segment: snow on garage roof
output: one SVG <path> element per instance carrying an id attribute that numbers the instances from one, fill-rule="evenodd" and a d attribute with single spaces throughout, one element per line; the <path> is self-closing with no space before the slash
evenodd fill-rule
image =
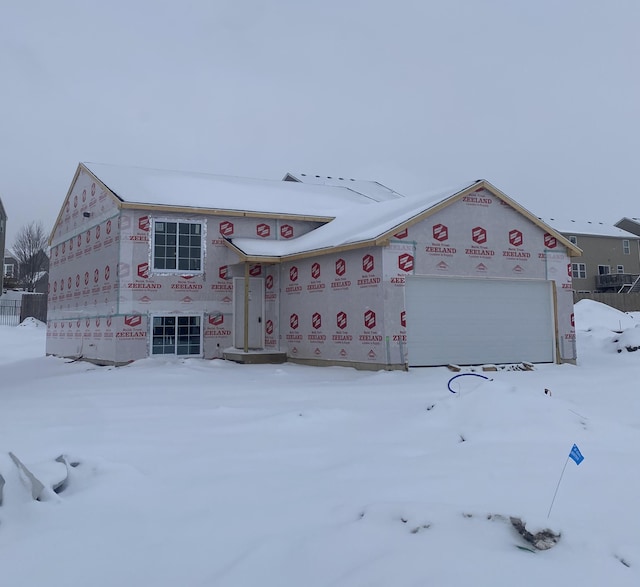
<path id="1" fill-rule="evenodd" d="M 418 196 L 405 197 L 384 201 L 366 207 L 354 206 L 341 212 L 335 219 L 320 227 L 295 239 L 287 240 L 269 240 L 249 238 L 235 238 L 229 240 L 233 245 L 248 257 L 284 257 L 374 240 L 427 211 L 479 182 L 469 182 L 458 187 Z"/>
<path id="2" fill-rule="evenodd" d="M 565 235 L 575 235 L 596 236 L 615 237 L 627 239 L 638 239 L 638 236 L 628 232 L 613 225 L 601 222 L 591 221 L 581 221 L 551 218 L 541 218 L 541 220 L 559 232 Z"/>
<path id="3" fill-rule="evenodd" d="M 284 181 L 295 181 L 307 184 L 321 185 L 339 187 L 344 187 L 361 194 L 377 202 L 403 197 L 401 194 L 391 189 L 376 181 L 364 180 L 358 180 L 351 178 L 318 175 L 303 173 L 287 173 L 284 178 Z"/>
<path id="4" fill-rule="evenodd" d="M 257 212 L 301 216 L 333 217 L 347 207 L 373 203 L 370 198 L 343 187 L 324 186 L 274 180 L 263 180 L 189 172 L 161 170 L 92 163 L 83 163 L 84 167 L 89 171 L 122 201 L 129 203 Z"/>

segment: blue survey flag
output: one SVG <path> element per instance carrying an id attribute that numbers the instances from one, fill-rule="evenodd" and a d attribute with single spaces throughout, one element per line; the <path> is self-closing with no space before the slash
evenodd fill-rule
<path id="1" fill-rule="evenodd" d="M 584 459 L 584 458 L 576 444 L 574 444 L 570 452 L 569 456 L 578 466 Z"/>

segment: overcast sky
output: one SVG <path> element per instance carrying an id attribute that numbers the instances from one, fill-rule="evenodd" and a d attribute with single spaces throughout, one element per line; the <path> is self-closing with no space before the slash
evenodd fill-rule
<path id="1" fill-rule="evenodd" d="M 378 180 L 407 195 L 431 190 L 485 177 L 536 215 L 614 222 L 623 216 L 640 216 L 637 178 L 640 141 L 640 3 L 636 0 L 539 0 L 535 3 L 516 0 L 321 0 L 175 0 L 0 0 L 0 194 L 9 216 L 8 245 L 22 225 L 37 219 L 51 229 L 79 162 L 85 161 L 277 179 L 290 171 Z"/>

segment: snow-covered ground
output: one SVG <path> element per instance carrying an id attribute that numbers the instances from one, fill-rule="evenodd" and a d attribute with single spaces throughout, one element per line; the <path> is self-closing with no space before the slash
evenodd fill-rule
<path id="1" fill-rule="evenodd" d="M 640 353 L 625 350 L 640 345 L 640 320 L 595 302 L 583 301 L 576 306 L 579 365 L 538 365 L 533 371 L 505 370 L 483 373 L 492 380 L 467 375 L 447 384 L 453 373 L 445 368 L 414 369 L 409 372 L 360 372 L 346 368 L 315 368 L 292 365 L 242 366 L 217 360 L 143 360 L 119 369 L 44 356 L 45 328 L 32 321 L 18 327 L 0 327 L 0 472 L 5 480 L 0 516 L 0 583 L 9 586 L 172 586 L 482 586 L 519 585 L 640 586 L 640 469 Z M 562 535 L 557 545 L 549 550 L 530 552 L 509 522 L 509 516 L 521 517 L 532 531 L 548 528 Z M 47 485 L 41 501 L 33 501 L 10 451 Z M 57 495 L 48 486 L 65 477 L 65 465 L 54 461 L 61 453 L 73 462 L 66 489 Z M 575 442 L 586 459 L 577 467 L 567 456 Z M 549 518 L 552 499 L 565 464 L 566 468 Z"/>

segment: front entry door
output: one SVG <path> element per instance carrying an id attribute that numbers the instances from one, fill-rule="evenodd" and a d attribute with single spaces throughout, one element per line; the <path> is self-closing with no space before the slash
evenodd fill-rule
<path id="1" fill-rule="evenodd" d="M 249 277 L 248 302 L 248 349 L 264 349 L 264 279 Z M 234 304 L 233 308 L 234 314 L 234 331 L 233 335 L 234 347 L 238 349 L 243 349 L 245 345 L 245 277 L 233 277 Z"/>

